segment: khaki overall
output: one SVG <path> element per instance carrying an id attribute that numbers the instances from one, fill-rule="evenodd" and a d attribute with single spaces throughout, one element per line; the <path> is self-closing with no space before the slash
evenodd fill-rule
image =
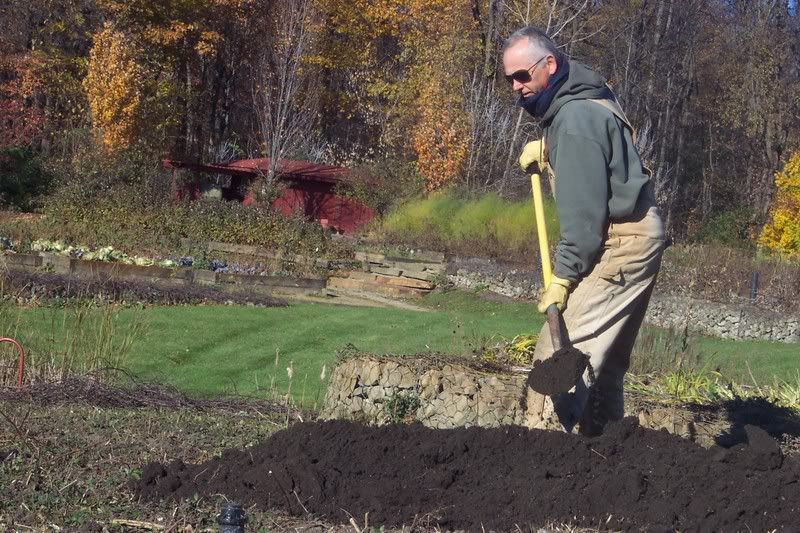
<path id="1" fill-rule="evenodd" d="M 573 390 L 552 399 L 527 389 L 526 426 L 552 429 L 562 428 L 570 433 L 578 423 L 583 434 L 598 435 L 607 422 L 620 419 L 624 416 L 623 377 L 629 366 L 632 349 L 647 308 L 660 266 L 665 243 L 664 229 L 658 208 L 654 204 L 651 194 L 643 194 L 636 212 L 623 220 L 611 220 L 601 251 L 591 270 L 572 291 L 562 314 L 565 345 L 571 345 L 589 355 L 591 365 Z M 553 352 L 549 329 L 545 324 L 539 335 L 534 358 L 539 360 L 549 358 Z M 612 111 L 633 133 L 633 129 L 615 102 L 593 100 Z"/>

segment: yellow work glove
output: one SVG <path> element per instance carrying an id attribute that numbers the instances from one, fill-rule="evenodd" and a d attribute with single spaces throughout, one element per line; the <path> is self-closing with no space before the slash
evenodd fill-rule
<path id="1" fill-rule="evenodd" d="M 533 171 L 532 165 L 536 163 L 540 169 L 544 162 L 544 142 L 540 139 L 526 144 L 519 158 L 519 165 L 525 173 Z"/>
<path id="2" fill-rule="evenodd" d="M 539 313 L 546 313 L 547 309 L 550 305 L 555 304 L 560 312 L 565 309 L 569 293 L 569 290 L 572 284 L 570 280 L 559 278 L 553 275 L 547 288 L 542 292 L 538 306 Z"/>

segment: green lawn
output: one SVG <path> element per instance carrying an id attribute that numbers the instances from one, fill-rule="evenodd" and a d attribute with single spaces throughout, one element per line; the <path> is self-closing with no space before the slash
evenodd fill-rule
<path id="1" fill-rule="evenodd" d="M 143 322 L 143 333 L 137 336 L 128 356 L 127 367 L 140 378 L 170 383 L 189 393 L 208 395 L 230 392 L 248 394 L 269 392 L 274 387 L 285 392 L 289 385 L 287 367 L 293 366 L 292 392 L 296 399 L 312 404 L 322 395 L 321 371 L 324 364 L 329 375 L 338 350 L 351 343 L 360 350 L 379 353 L 415 353 L 428 352 L 465 353 L 494 336 L 512 337 L 517 334 L 537 332 L 543 321 L 530 305 L 489 303 L 469 294 L 453 293 L 446 296 L 434 296 L 425 302 L 431 312 L 332 306 L 316 304 L 294 304 L 287 308 L 260 308 L 233 306 L 160 307 L 121 310 L 116 321 L 115 335 L 123 339 L 131 322 Z M 64 338 L 75 319 L 63 309 L 17 309 L 0 322 L 0 334 L 14 334 L 36 353 L 59 343 L 51 340 Z M 91 346 L 94 339 L 84 339 L 84 343 Z"/>
<path id="2" fill-rule="evenodd" d="M 187 391 L 202 393 L 230 392 L 251 393 L 276 386 L 285 391 L 289 383 L 287 367 L 293 366 L 292 387 L 296 397 L 313 401 L 320 395 L 322 366 L 326 364 L 329 375 L 337 351 L 349 343 L 364 351 L 382 353 L 412 353 L 436 351 L 451 353 L 464 353 L 481 341 L 481 337 L 496 334 L 510 337 L 522 331 L 533 332 L 542 320 L 524 309 L 509 308 L 499 305 L 471 305 L 443 311 L 425 313 L 392 309 L 346 308 L 312 304 L 295 304 L 286 309 L 274 308 L 220 307 L 160 308 L 148 310 L 147 337 L 131 355 L 130 366 L 139 375 L 169 382 Z"/>
<path id="3" fill-rule="evenodd" d="M 287 367 L 293 366 L 292 395 L 309 406 L 320 399 L 324 389 L 320 376 L 324 364 L 329 375 L 337 351 L 349 343 L 364 351 L 379 353 L 411 353 L 438 352 L 464 354 L 492 339 L 511 338 L 517 334 L 537 332 L 544 320 L 530 303 L 491 303 L 472 293 L 455 291 L 428 296 L 422 304 L 431 311 L 423 312 L 390 309 L 356 308 L 301 303 L 285 308 L 262 308 L 227 306 L 162 307 L 123 310 L 111 322 L 116 342 L 122 342 L 132 323 L 143 322 L 143 330 L 134 340 L 127 359 L 127 368 L 141 378 L 169 383 L 190 394 L 209 395 L 232 392 L 264 395 L 275 389 L 284 393 L 289 386 Z M 774 376 L 790 379 L 800 366 L 800 346 L 764 342 L 739 342 L 699 337 L 695 342 L 702 356 L 701 363 L 713 368 L 719 366 L 728 378 L 750 383 L 745 360 L 759 381 L 771 382 Z M 75 336 L 75 321 L 69 310 L 41 309 L 13 309 L 0 314 L 0 335 L 14 334 L 30 347 L 34 357 L 51 346 L 60 346 L 67 334 Z M 100 342 L 93 334 L 98 325 L 84 318 L 80 327 L 89 331 L 80 338 L 85 346 Z M 3 359 L 11 352 L 3 348 Z"/>
<path id="4" fill-rule="evenodd" d="M 758 385 L 772 385 L 776 379 L 796 382 L 800 373 L 800 344 L 759 341 L 735 341 L 704 337 L 699 337 L 696 342 L 702 356 L 701 363 L 709 369 L 719 369 L 723 376 L 735 378 L 738 383 L 752 385 L 754 377 Z M 752 378 L 748 366 L 752 372 Z"/>

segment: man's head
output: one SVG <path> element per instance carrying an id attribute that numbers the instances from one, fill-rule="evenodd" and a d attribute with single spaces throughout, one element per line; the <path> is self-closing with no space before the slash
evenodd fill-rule
<path id="1" fill-rule="evenodd" d="M 556 73 L 558 67 L 565 58 L 552 41 L 542 32 L 535 28 L 529 26 L 518 30 L 511 34 L 503 43 L 503 64 L 505 76 L 512 83 L 512 89 L 524 98 L 537 94 L 547 88 L 551 76 Z"/>

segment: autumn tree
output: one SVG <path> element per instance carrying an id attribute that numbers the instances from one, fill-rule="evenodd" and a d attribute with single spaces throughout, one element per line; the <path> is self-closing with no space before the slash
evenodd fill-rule
<path id="1" fill-rule="evenodd" d="M 3 56 L 0 61 L 0 95 L 0 150 L 16 147 L 28 147 L 43 139 L 45 121 L 45 115 L 41 107 L 28 104 L 29 92 L 25 81 L 31 74 L 26 64 L 27 54 L 9 54 Z"/>
<path id="2" fill-rule="evenodd" d="M 768 223 L 763 227 L 758 243 L 768 249 L 790 257 L 800 258 L 800 152 L 795 152 L 787 162 L 782 170 L 775 174 L 774 179 L 776 191 L 775 199 L 770 210 Z"/>
<path id="3" fill-rule="evenodd" d="M 99 21 L 92 8 L 93 0 L 7 0 L 0 11 L 0 70 L 0 119 L 3 125 L 0 129 L 1 143 L 8 145 L 33 145 L 46 152 L 58 149 L 67 149 L 71 131 L 85 126 L 88 121 L 86 103 L 81 87 L 81 81 L 85 74 L 85 58 L 90 46 L 91 32 Z"/>
<path id="4" fill-rule="evenodd" d="M 100 132 L 100 140 L 111 151 L 128 148 L 134 143 L 147 123 L 143 102 L 146 98 L 147 80 L 140 47 L 124 34 L 108 25 L 94 36 L 94 45 L 89 58 L 89 68 L 84 83 L 92 115 L 92 126 Z"/>
<path id="5" fill-rule="evenodd" d="M 402 40 L 409 18 L 398 0 L 316 0 L 319 22 L 311 29 L 315 32 L 316 50 L 306 61 L 318 71 L 318 79 L 325 89 L 320 95 L 320 129 L 323 136 L 330 141 L 332 160 L 340 164 L 354 165 L 374 157 L 409 159 L 413 156 L 407 134 L 411 125 L 409 109 L 413 91 L 408 85 L 408 70 L 412 57 Z"/>
<path id="6" fill-rule="evenodd" d="M 95 93 L 95 101 L 104 100 L 105 116 L 125 116 L 127 108 L 136 100 L 130 95 L 138 93 L 138 120 L 149 127 L 144 129 L 134 125 L 126 131 L 155 149 L 188 159 L 202 160 L 218 152 L 221 145 L 235 138 L 245 138 L 253 122 L 246 116 L 251 110 L 246 104 L 249 99 L 248 65 L 263 42 L 258 40 L 267 21 L 269 0 L 169 0 L 162 2 L 139 0 L 98 0 L 109 24 L 96 36 L 108 40 L 121 39 L 129 44 L 129 50 L 118 49 L 118 60 L 110 56 L 110 50 L 98 50 L 95 54 L 97 70 L 107 63 L 115 65 L 114 75 L 124 78 L 135 72 L 141 77 L 133 88 L 107 93 L 103 87 L 92 88 L 93 82 L 113 84 L 108 75 L 100 72 L 87 78 L 86 90 Z"/>
<path id="7" fill-rule="evenodd" d="M 411 137 L 416 158 L 418 171 L 425 181 L 426 189 L 430 191 L 458 183 L 462 176 L 466 161 L 469 142 L 468 118 L 464 110 L 462 83 L 471 72 L 463 67 L 473 63 L 479 58 L 477 26 L 472 15 L 472 5 L 469 1 L 423 0 L 409 0 L 408 11 L 411 20 L 410 29 L 405 38 L 408 48 L 415 52 L 414 61 L 410 69 L 408 82 L 415 90 L 416 115 Z"/>

